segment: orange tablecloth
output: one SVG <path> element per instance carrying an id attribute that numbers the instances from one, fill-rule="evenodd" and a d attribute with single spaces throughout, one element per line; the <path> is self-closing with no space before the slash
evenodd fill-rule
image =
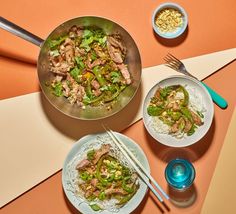
<path id="1" fill-rule="evenodd" d="M 41 1 L 36 2 L 27 0 L 16 1 L 11 0 L 2 2 L 0 10 L 2 16 L 16 23 L 43 38 L 47 36 L 53 28 L 62 22 L 73 17 L 85 15 L 94 15 L 103 16 L 118 22 L 128 30 L 137 43 L 141 54 L 143 67 L 155 65 L 162 63 L 162 59 L 168 51 L 181 58 L 185 58 L 235 47 L 236 41 L 236 28 L 234 22 L 236 18 L 236 2 L 232 0 L 226 2 L 222 0 L 216 1 L 210 0 L 206 2 L 202 0 L 196 2 L 180 0 L 176 2 L 182 5 L 189 14 L 189 25 L 187 33 L 179 39 L 166 41 L 158 38 L 153 34 L 151 23 L 152 12 L 162 1 L 117 1 L 100 0 L 88 1 L 81 0 Z M 202 141 L 193 146 L 182 149 L 174 149 L 157 144 L 145 131 L 142 121 L 140 121 L 128 129 L 124 133 L 138 142 L 146 153 L 148 157 L 153 175 L 163 187 L 167 189 L 163 174 L 166 163 L 171 157 L 188 157 L 193 163 L 197 172 L 195 184 L 197 195 L 195 203 L 189 208 L 181 209 L 169 204 L 172 213 L 199 213 L 206 194 L 219 152 L 223 141 L 236 99 L 234 78 L 236 78 L 236 66 L 235 62 L 207 79 L 205 82 L 227 99 L 229 106 L 226 110 L 222 110 L 215 106 L 215 118 L 211 130 Z M 0 29 L 0 55 L 9 56 L 32 64 L 12 60 L 5 57 L 0 57 L 0 99 L 6 98 L 29 93 L 39 90 L 35 63 L 37 59 L 38 48 Z M 20 197 L 0 210 L 0 213 L 77 213 L 63 195 L 61 183 L 61 171 Z M 150 213 L 150 209 L 154 213 L 161 213 L 150 192 L 135 213 Z"/>

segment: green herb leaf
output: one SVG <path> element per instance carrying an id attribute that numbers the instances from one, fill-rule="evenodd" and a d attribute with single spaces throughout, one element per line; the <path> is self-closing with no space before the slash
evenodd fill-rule
<path id="1" fill-rule="evenodd" d="M 102 86 L 100 89 L 101 91 L 105 91 L 109 90 L 108 86 L 106 85 Z"/>
<path id="2" fill-rule="evenodd" d="M 83 98 L 83 102 L 85 105 L 89 105 L 91 103 L 91 99 L 86 95 L 85 94 Z"/>
<path id="3" fill-rule="evenodd" d="M 80 75 L 81 75 L 81 71 L 78 67 L 75 67 L 70 71 L 70 75 L 74 78 L 76 82 L 80 82 L 79 74 Z"/>
<path id="4" fill-rule="evenodd" d="M 68 37 L 66 36 L 62 37 L 61 37 L 55 40 L 48 40 L 48 44 L 50 49 L 56 48 L 58 46 Z"/>
<path id="5" fill-rule="evenodd" d="M 107 40 L 107 37 L 105 35 L 103 38 L 99 38 L 98 40 L 99 44 L 103 45 Z"/>
<path id="6" fill-rule="evenodd" d="M 118 72 L 113 71 L 110 73 L 111 77 L 112 83 L 116 83 L 121 82 L 121 74 Z"/>
<path id="7" fill-rule="evenodd" d="M 93 35 L 92 31 L 91 31 L 87 29 L 86 28 L 83 32 L 82 38 L 83 37 L 84 38 L 88 37 L 93 36 Z"/>
<path id="8" fill-rule="evenodd" d="M 60 54 L 58 50 L 56 49 L 52 51 L 50 51 L 50 55 L 53 57 L 59 56 Z"/>
<path id="9" fill-rule="evenodd" d="M 85 48 L 85 49 L 87 52 L 90 51 L 91 47 L 89 46 L 92 42 L 93 44 L 94 38 L 92 36 L 88 38 L 84 38 L 81 43 L 80 46 L 81 48 Z"/>
<path id="10" fill-rule="evenodd" d="M 172 89 L 171 87 L 165 87 L 161 89 L 160 92 L 161 97 L 165 99 L 170 93 L 171 93 Z"/>
<path id="11" fill-rule="evenodd" d="M 62 83 L 61 82 L 57 82 L 53 87 L 53 91 L 55 92 L 53 92 L 57 97 L 61 97 L 63 94 L 63 90 Z"/>
<path id="12" fill-rule="evenodd" d="M 151 116 L 157 116 L 161 115 L 162 111 L 163 113 L 163 108 L 159 106 L 157 106 L 149 105 L 147 109 L 148 114 Z"/>

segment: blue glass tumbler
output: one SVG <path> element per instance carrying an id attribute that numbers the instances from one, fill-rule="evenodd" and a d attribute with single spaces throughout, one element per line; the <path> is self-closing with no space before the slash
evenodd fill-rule
<path id="1" fill-rule="evenodd" d="M 190 205 L 195 201 L 196 195 L 194 191 L 193 184 L 195 177 L 195 170 L 193 166 L 188 160 L 182 159 L 174 159 L 169 162 L 165 170 L 165 177 L 168 184 L 170 188 L 169 189 L 169 193 L 171 200 L 175 205 L 184 207 Z"/>

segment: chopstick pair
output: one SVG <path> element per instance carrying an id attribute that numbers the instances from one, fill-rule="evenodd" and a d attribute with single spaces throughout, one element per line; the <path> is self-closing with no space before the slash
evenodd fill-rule
<path id="1" fill-rule="evenodd" d="M 163 199 L 159 193 L 154 188 L 151 183 L 150 183 L 146 180 L 146 176 L 149 180 L 151 180 L 154 185 L 162 194 L 168 201 L 169 199 L 169 197 L 158 184 L 154 179 L 147 171 L 137 159 L 133 154 L 133 153 L 129 151 L 129 150 L 119 139 L 112 130 L 104 126 L 106 125 L 102 124 L 103 127 L 107 133 L 112 139 L 115 144 L 120 150 L 130 163 L 142 179 L 147 185 L 157 198 L 163 205 L 167 210 L 168 211 L 170 211 L 169 207 L 166 205 Z"/>

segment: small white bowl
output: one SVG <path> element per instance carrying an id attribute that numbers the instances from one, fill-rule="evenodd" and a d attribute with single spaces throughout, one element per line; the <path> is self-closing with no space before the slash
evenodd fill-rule
<path id="1" fill-rule="evenodd" d="M 168 39 L 173 39 L 183 34 L 187 27 L 188 23 L 188 16 L 186 12 L 180 5 L 173 3 L 167 2 L 169 3 L 164 3 L 158 6 L 154 12 L 152 18 L 152 24 L 153 28 L 156 33 L 157 34 L 161 37 Z M 183 18 L 183 23 L 181 27 L 177 27 L 175 31 L 171 32 L 162 32 L 155 23 L 157 14 L 159 14 L 159 12 L 165 9 L 169 9 L 168 8 L 177 10 L 178 11 L 182 14 Z"/>

